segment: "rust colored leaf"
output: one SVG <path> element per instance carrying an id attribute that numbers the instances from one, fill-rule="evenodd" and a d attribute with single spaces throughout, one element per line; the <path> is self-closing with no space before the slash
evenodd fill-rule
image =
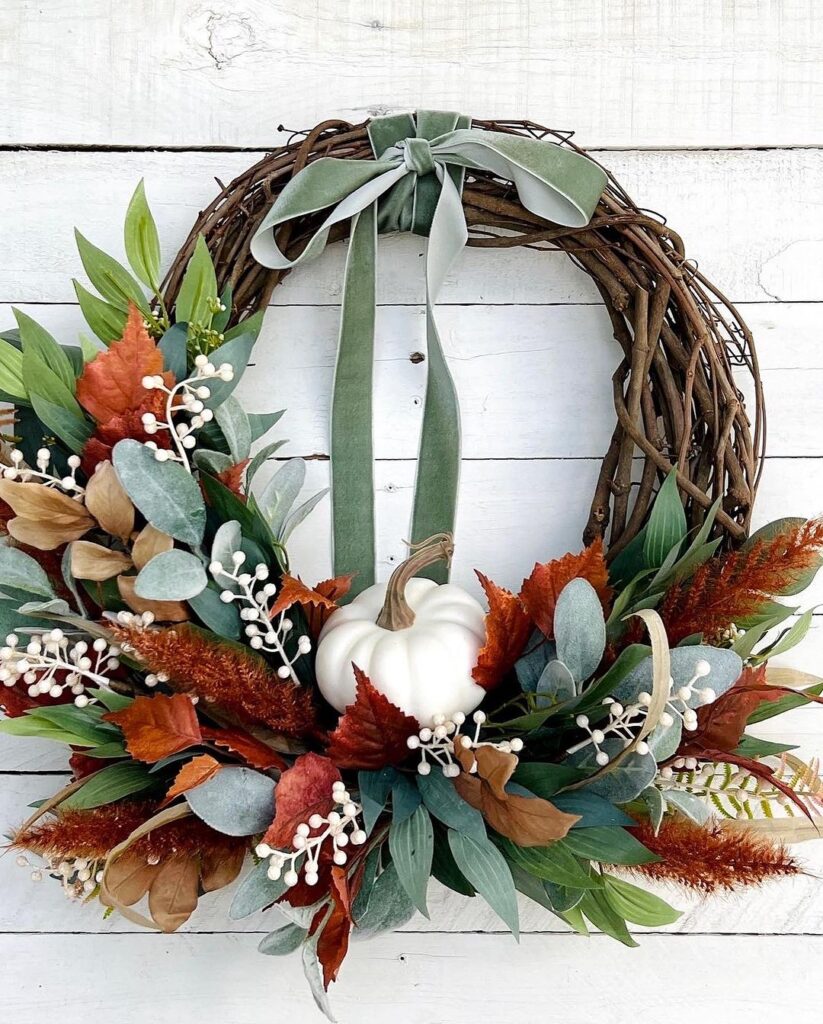
<path id="1" fill-rule="evenodd" d="M 766 683 L 766 666 L 762 665 L 756 668 L 746 667 L 733 687 L 711 704 L 698 710 L 698 728 L 690 733 L 684 733 L 683 756 L 691 756 L 692 752 L 712 748 L 730 752 L 738 746 L 744 733 L 749 715 L 762 703 L 777 700 L 791 691 Z"/>
<path id="2" fill-rule="evenodd" d="M 409 736 L 419 731 L 420 725 L 414 717 L 407 715 L 376 689 L 366 675 L 357 666 L 353 666 L 356 680 L 356 702 L 347 707 L 336 728 L 330 735 L 327 750 L 328 755 L 339 768 L 375 769 L 401 763 L 407 758 L 409 751 L 406 742 Z"/>
<path id="3" fill-rule="evenodd" d="M 166 394 L 156 389 L 146 393 L 140 406 L 121 415 L 114 416 L 104 423 L 99 423 L 94 435 L 87 441 L 82 454 L 82 466 L 85 473 L 90 476 L 101 461 L 111 461 L 114 446 L 122 439 L 131 438 L 142 442 L 151 441 L 159 447 L 169 449 L 171 444 L 169 431 L 161 431 L 152 435 L 147 434 L 142 419 L 143 413 L 152 412 L 160 421 L 165 418 Z"/>
<path id="4" fill-rule="evenodd" d="M 245 469 L 251 460 L 247 458 L 226 468 L 217 474 L 217 479 L 233 493 L 245 503 L 246 497 L 243 487 Z"/>
<path id="5" fill-rule="evenodd" d="M 320 605 L 311 605 L 304 608 L 311 636 L 315 639 L 319 636 L 323 626 L 340 602 L 349 593 L 355 573 L 351 573 L 322 581 L 315 585 L 313 591 L 333 601 L 333 607 L 327 607 Z"/>
<path id="6" fill-rule="evenodd" d="M 520 593 L 520 598 L 531 620 L 547 638 L 553 637 L 553 619 L 558 596 L 565 586 L 574 578 L 584 578 L 595 588 L 605 609 L 611 598 L 612 591 L 608 584 L 608 572 L 604 556 L 602 539 L 598 538 L 595 542 L 578 554 L 567 554 L 561 558 L 545 563 L 535 565 L 529 577 L 523 581 Z"/>
<path id="7" fill-rule="evenodd" d="M 270 615 L 271 619 L 284 612 L 295 604 L 331 609 L 336 607 L 335 601 L 316 590 L 311 589 L 298 578 L 284 574 L 281 579 L 279 592 L 275 602 L 271 609 Z"/>
<path id="8" fill-rule="evenodd" d="M 276 812 L 274 820 L 264 836 L 264 842 L 275 848 L 290 848 L 298 824 L 307 822 L 313 814 L 327 815 L 334 805 L 332 794 L 333 783 L 341 779 L 339 771 L 330 759 L 315 753 L 307 753 L 297 758 L 292 767 L 282 773 L 275 790 L 275 800 Z"/>
<path id="9" fill-rule="evenodd" d="M 510 670 L 522 652 L 529 633 L 529 618 L 519 598 L 503 588 L 499 587 L 478 571 L 477 575 L 486 594 L 489 605 L 489 611 L 485 619 L 486 641 L 478 656 L 478 660 L 472 674 L 476 683 L 487 690 L 496 686 Z"/>
<path id="10" fill-rule="evenodd" d="M 166 806 L 177 797 L 203 783 L 213 776 L 221 767 L 220 763 L 210 755 L 205 754 L 195 757 L 181 767 L 165 797 L 159 806 L 161 808 Z"/>
<path id="11" fill-rule="evenodd" d="M 137 760 L 152 763 L 202 742 L 202 737 L 195 710 L 190 698 L 182 694 L 166 695 L 159 694 L 151 697 L 141 696 L 136 698 L 131 705 L 117 712 L 108 712 L 103 717 L 119 726 L 123 731 L 129 753 Z"/>
<path id="12" fill-rule="evenodd" d="M 243 730 L 236 728 L 226 728 L 214 729 L 206 727 L 200 727 L 203 739 L 229 750 L 242 758 L 249 766 L 262 770 L 267 770 L 275 768 L 281 771 L 287 770 L 289 766 L 282 756 L 262 742 Z"/>
<path id="13" fill-rule="evenodd" d="M 149 393 L 142 383 L 144 376 L 162 374 L 168 386 L 174 383 L 173 375 L 167 373 L 163 374 L 163 356 L 158 347 L 148 334 L 139 311 L 132 303 L 122 337 L 88 363 L 77 382 L 76 395 L 79 402 L 96 422 L 105 424 L 113 418 L 140 408 Z"/>
<path id="14" fill-rule="evenodd" d="M 173 932 L 187 921 L 196 908 L 198 899 L 199 865 L 197 859 L 178 855 L 163 862 L 149 889 L 148 905 L 151 918 L 164 933 Z"/>
<path id="15" fill-rule="evenodd" d="M 317 942 L 317 956 L 323 968 L 323 980 L 325 990 L 337 978 L 340 967 L 347 953 L 352 922 L 348 884 L 345 869 L 334 865 L 331 872 L 331 913 L 329 914 L 326 906 L 321 907 L 313 919 L 309 934 L 314 934 L 317 928 L 326 920 Z"/>
<path id="16" fill-rule="evenodd" d="M 509 793 L 505 788 L 518 762 L 518 758 L 513 754 L 502 752 L 491 746 L 482 746 L 474 750 L 457 750 L 458 759 L 465 770 L 454 781 L 455 787 L 463 799 L 481 813 L 494 830 L 521 846 L 544 846 L 565 836 L 580 817 L 560 811 L 549 800 Z M 472 766 L 476 766 L 476 774 L 470 774 Z"/>

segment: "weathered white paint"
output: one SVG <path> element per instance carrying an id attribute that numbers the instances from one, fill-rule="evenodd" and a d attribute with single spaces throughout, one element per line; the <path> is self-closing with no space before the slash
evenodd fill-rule
<path id="1" fill-rule="evenodd" d="M 663 211 L 703 270 L 739 304 L 757 339 L 769 411 L 769 452 L 755 520 L 823 512 L 823 435 L 818 424 L 823 375 L 819 325 L 823 298 L 823 155 L 819 111 L 823 102 L 823 21 L 812 0 L 700 0 L 688 5 L 642 0 L 560 0 L 548 5 L 509 0 L 319 0 L 308 6 L 301 0 L 86 0 L 6 0 L 0 12 L 0 152 L 0 330 L 12 325 L 10 304 L 21 304 L 66 343 L 75 340 L 81 324 L 69 278 L 83 274 L 70 237 L 73 226 L 120 257 L 122 215 L 137 180 L 144 175 L 169 258 L 217 187 L 260 157 L 258 152 L 191 152 L 189 146 L 265 148 L 283 141 L 276 125 L 304 128 L 329 115 L 358 120 L 370 113 L 421 106 L 462 109 L 485 116 L 521 116 L 576 129 L 581 145 L 617 150 L 598 154 L 642 206 Z M 706 902 L 667 893 L 686 912 L 669 935 L 646 935 L 632 952 L 598 936 L 584 943 L 538 910 L 524 906 L 522 947 L 497 932 L 500 923 L 480 905 L 431 889 L 432 922 L 416 917 L 403 933 L 354 948 L 333 999 L 341 1021 L 466 1022 L 481 1019 L 616 1024 L 642 1015 L 685 1024 L 710 1014 L 728 1024 L 781 1018 L 808 1024 L 820 1015 L 807 983 L 817 969 L 823 925 L 823 841 L 798 848 L 811 874 L 748 894 Z M 462 398 L 465 442 L 455 579 L 474 587 L 473 567 L 515 588 L 533 563 L 576 548 L 611 420 L 608 384 L 616 352 L 593 285 L 561 255 L 518 250 L 502 254 L 468 249 L 444 287 L 440 323 Z M 72 907 L 53 885 L 33 884 L 9 854 L 0 860 L 0 958 L 5 965 L 4 1009 L 9 1019 L 31 1024 L 57 1014 L 68 1024 L 99 1018 L 181 1024 L 255 1024 L 267 1013 L 299 1022 L 316 1020 L 296 960 L 262 960 L 253 933 L 275 926 L 264 914 L 236 925 L 227 920 L 228 893 L 208 896 L 185 934 L 169 937 L 139 933 L 118 917 L 103 922 L 96 906 Z M 379 571 L 385 576 L 404 554 L 424 369 L 408 360 L 422 346 L 420 239 L 381 239 L 376 475 Z M 344 248 L 337 246 L 278 290 L 242 394 L 253 408 L 289 408 L 274 434 L 292 438 L 284 454 L 323 455 Z M 0 741 L 0 828 L 20 822 L 28 803 L 61 786 L 67 760 L 57 746 L 2 737 Z M 327 501 L 293 539 L 292 564 L 309 582 L 329 574 Z M 823 750 L 820 711 L 808 707 L 754 729 L 761 736 L 792 738 L 806 757 Z M 817 617 L 804 646 L 780 661 L 823 675 L 823 617 Z M 306 493 L 327 483 L 328 462 L 310 461 Z M 111 147 L 180 147 L 183 152 L 111 152 Z M 805 605 L 823 600 L 823 580 L 800 598 Z"/>
<path id="2" fill-rule="evenodd" d="M 304 0 L 149 0 L 116 3 L 89 0 L 80 7 L 71 0 L 5 0 L 0 19 L 0 95 L 15 97 L 0 113 L 0 141 L 18 143 L 270 146 L 278 141 L 277 125 L 302 129 L 332 115 L 357 120 L 376 113 L 419 106 L 463 110 L 484 117 L 529 117 L 556 127 L 576 129 L 585 145 L 785 145 L 822 142 L 816 112 L 823 101 L 823 70 L 820 63 L 821 29 L 813 0 L 664 3 L 652 0 L 554 0 L 550 3 L 524 3 L 520 0 L 320 0 L 308 6 Z M 55 46 L 59 55 L 59 74 L 54 67 Z"/>

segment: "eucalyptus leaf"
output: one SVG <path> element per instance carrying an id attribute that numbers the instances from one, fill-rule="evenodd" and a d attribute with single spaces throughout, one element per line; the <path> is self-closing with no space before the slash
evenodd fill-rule
<path id="1" fill-rule="evenodd" d="M 537 682 L 536 691 L 537 696 L 553 704 L 572 699 L 576 694 L 575 679 L 568 667 L 562 661 L 554 659 L 548 662 Z M 542 701 L 539 701 L 538 707 L 542 706 Z"/>
<path id="2" fill-rule="evenodd" d="M 589 745 L 581 750 L 569 756 L 570 763 L 599 776 L 584 787 L 584 791 L 593 793 L 615 804 L 626 803 L 634 799 L 650 784 L 657 774 L 657 765 L 651 753 L 641 754 L 635 750 L 610 771 L 603 773 L 596 760 L 596 752 L 593 745 Z M 600 749 L 606 753 L 612 762 L 624 749 L 624 741 L 618 738 L 607 737 L 600 745 Z"/>
<path id="3" fill-rule="evenodd" d="M 241 622 L 238 609 L 235 603 L 224 603 L 220 597 L 220 589 L 210 583 L 195 596 L 188 598 L 189 607 L 208 629 L 220 636 L 233 640 L 239 640 L 241 636 Z"/>
<path id="4" fill-rule="evenodd" d="M 697 795 L 680 790 L 671 788 L 665 790 L 663 794 L 669 809 L 673 808 L 678 811 L 697 824 L 702 825 L 706 823 L 711 815 L 711 809 L 707 802 Z"/>
<path id="5" fill-rule="evenodd" d="M 515 665 L 515 670 L 521 689 L 527 693 L 535 693 L 541 675 L 545 667 L 550 660 L 556 657 L 556 650 L 555 645 L 547 640 L 540 631 L 535 629 L 532 633 L 525 647 L 526 653 L 519 658 Z"/>
<path id="6" fill-rule="evenodd" d="M 358 786 L 365 833 L 370 835 L 375 823 L 384 809 L 393 786 L 398 776 L 397 771 L 389 766 L 378 770 L 368 771 L 359 771 L 358 776 Z"/>
<path id="7" fill-rule="evenodd" d="M 589 678 L 596 670 L 603 656 L 606 640 L 606 627 L 600 600 L 592 585 L 585 579 L 577 578 L 570 581 L 563 589 L 557 599 L 554 617 L 554 632 L 558 658 L 566 667 L 578 685 Z"/>
<path id="8" fill-rule="evenodd" d="M 210 409 L 215 410 L 225 401 L 238 385 L 247 366 L 255 340 L 253 336 L 246 334 L 240 334 L 210 353 L 209 360 L 216 366 L 227 363 L 233 368 L 233 376 L 231 380 L 227 381 L 216 379 L 209 381 L 210 397 L 204 400 L 204 404 Z"/>
<path id="9" fill-rule="evenodd" d="M 651 785 L 644 790 L 640 795 L 648 810 L 650 822 L 654 830 L 655 835 L 658 833 L 666 810 L 666 802 L 660 790 L 653 785 Z"/>
<path id="10" fill-rule="evenodd" d="M 314 938 L 304 943 L 302 947 L 302 961 L 304 973 L 315 1003 L 319 1010 L 334 1024 L 335 1020 L 323 982 L 321 969 L 316 950 L 319 937 L 319 932 Z"/>
<path id="11" fill-rule="evenodd" d="M 3 586 L 13 587 L 48 598 L 54 597 L 54 591 L 47 575 L 36 560 L 22 551 L 8 545 L 7 540 L 2 540 L 0 544 L 0 580 Z"/>
<path id="12" fill-rule="evenodd" d="M 274 784 L 271 778 L 245 767 L 225 766 L 200 785 L 186 792 L 186 798 L 193 812 L 211 827 L 227 835 L 236 836 L 254 835 L 267 829 L 274 817 Z"/>
<path id="13" fill-rule="evenodd" d="M 670 657 L 674 692 L 688 685 L 698 674 L 697 670 L 701 662 L 706 663 L 710 670 L 707 676 L 702 676 L 702 687 L 709 688 L 714 691 L 715 696 L 721 696 L 739 679 L 743 666 L 741 658 L 732 650 L 697 644 L 670 649 Z M 652 692 L 653 665 L 650 655 L 631 670 L 613 690 L 613 696 L 624 705 L 635 703 L 640 692 Z M 701 705 L 701 699 L 696 690 L 686 703 L 694 709 Z"/>
<path id="14" fill-rule="evenodd" d="M 184 322 L 178 322 L 167 329 L 157 345 L 163 356 L 164 368 L 174 374 L 175 378 L 178 382 L 187 378 L 188 374 L 187 340 L 188 332 L 188 324 Z"/>
<path id="15" fill-rule="evenodd" d="M 116 444 L 113 454 L 113 462 L 121 483 L 132 501 L 149 522 L 159 530 L 179 540 L 194 546 L 199 545 L 202 540 L 206 519 L 206 511 L 201 492 L 195 480 L 183 467 L 172 462 L 158 463 L 152 451 L 136 440 L 126 439 Z"/>
<path id="16" fill-rule="evenodd" d="M 186 601 L 199 595 L 207 586 L 208 580 L 200 559 L 188 552 L 178 549 L 172 549 L 155 555 L 140 571 L 135 581 L 135 593 L 142 598 L 155 601 Z"/>

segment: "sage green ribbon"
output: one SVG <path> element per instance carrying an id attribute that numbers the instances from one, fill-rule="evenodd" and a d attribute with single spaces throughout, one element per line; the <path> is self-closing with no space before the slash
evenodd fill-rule
<path id="1" fill-rule="evenodd" d="M 354 593 L 374 583 L 375 547 L 372 408 L 377 232 L 409 231 L 428 236 L 426 264 L 427 381 L 410 540 L 417 541 L 454 528 L 460 460 L 460 421 L 455 387 L 444 356 L 435 321 L 434 306 L 448 272 L 467 241 L 468 233 L 460 196 L 465 169 L 485 171 L 513 183 L 523 207 L 546 220 L 575 228 L 587 225 L 606 184 L 605 172 L 590 159 L 548 141 L 470 128 L 470 120 L 454 113 L 423 111 L 376 119 L 368 127 L 375 160 L 315 159 L 289 181 L 262 222 L 251 243 L 251 254 L 266 267 L 289 270 L 321 255 L 333 226 L 351 219 L 331 417 L 331 471 L 334 574 L 356 572 Z M 290 259 L 278 247 L 274 232 L 286 221 L 329 210 L 298 257 Z M 444 583 L 448 570 L 439 565 L 431 567 L 430 577 Z"/>

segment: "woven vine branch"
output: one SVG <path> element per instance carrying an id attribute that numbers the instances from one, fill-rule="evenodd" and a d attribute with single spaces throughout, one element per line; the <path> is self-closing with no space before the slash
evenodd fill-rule
<path id="1" fill-rule="evenodd" d="M 688 519 L 694 526 L 719 496 L 723 499 L 716 526 L 730 545 L 746 538 L 764 454 L 765 420 L 761 379 L 751 334 L 735 307 L 686 257 L 682 238 L 661 218 L 637 207 L 612 175 L 591 222 L 582 229 L 561 228 L 523 209 L 511 184 L 484 173 L 468 173 L 462 199 L 470 234 L 468 244 L 480 248 L 526 247 L 563 252 L 593 280 L 605 304 L 622 357 L 612 377 L 616 425 L 600 471 L 583 537 L 588 544 L 600 535 L 608 540 L 611 558 L 641 530 L 659 483 L 675 464 Z M 332 119 L 294 138 L 232 181 L 198 218 L 166 277 L 166 293 L 173 302 L 198 234 L 204 234 L 216 264 L 219 287 L 233 286 L 233 323 L 265 307 L 285 272 L 268 270 L 251 259 L 249 243 L 269 207 L 290 178 L 311 161 L 325 155 L 354 160 L 372 158 L 366 127 Z M 473 121 L 474 127 L 550 140 L 579 151 L 568 134 L 551 130 L 529 121 Z M 281 228 L 279 244 L 290 256 L 299 253 L 321 217 L 315 215 Z M 754 382 L 754 400 L 750 418 L 733 375 L 734 368 L 747 369 Z M 332 241 L 345 238 L 350 227 L 346 223 L 332 230 Z"/>

